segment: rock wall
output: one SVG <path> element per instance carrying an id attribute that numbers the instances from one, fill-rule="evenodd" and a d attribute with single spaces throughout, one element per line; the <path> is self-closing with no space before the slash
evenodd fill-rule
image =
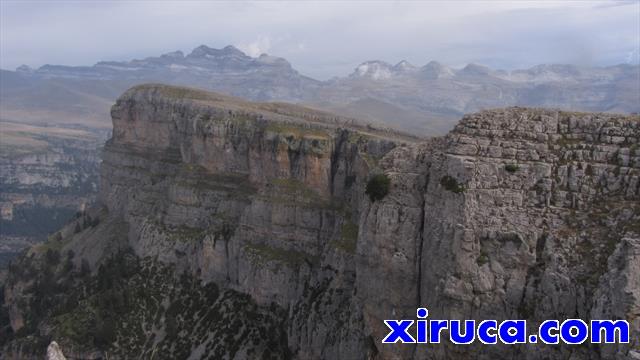
<path id="1" fill-rule="evenodd" d="M 377 162 L 389 149 L 413 139 L 371 129 L 356 129 L 325 115 L 311 115 L 304 121 L 290 115 L 292 109 L 266 104 L 254 109 L 235 106 L 236 99 L 203 98 L 200 102 L 191 98 L 205 94 L 189 94 L 191 100 L 166 96 L 176 88 L 147 87 L 128 92 L 113 106 L 114 136 L 105 147 L 101 198 L 112 215 L 122 216 L 130 226 L 129 243 L 139 257 L 156 257 L 209 281 L 248 294 L 260 305 L 275 303 L 289 313 L 287 334 L 292 352 L 301 358 L 320 357 L 359 356 L 367 351 L 356 304 L 352 299 L 355 288 L 355 256 L 361 208 L 365 198 L 364 189 L 370 172 L 381 170 Z"/>
<path id="2" fill-rule="evenodd" d="M 225 314 L 248 308 L 270 319 L 271 334 L 277 334 L 277 356 L 301 359 L 443 359 L 447 358 L 574 359 L 622 358 L 635 356 L 639 345 L 638 245 L 640 233 L 640 120 L 636 117 L 517 108 L 481 112 L 465 117 L 448 136 L 419 142 L 407 136 L 360 126 L 350 120 L 286 104 L 260 104 L 184 88 L 151 85 L 129 89 L 112 108 L 114 133 L 104 149 L 100 201 L 104 205 L 98 225 L 75 233 L 67 229 L 57 245 L 62 251 L 74 250 L 71 262 L 79 269 L 83 263 L 97 277 L 107 258 L 125 247 L 147 263 L 171 267 L 169 273 L 249 297 Z M 387 330 L 383 319 L 415 318 L 415 308 L 428 306 L 431 319 L 529 319 L 533 325 L 545 318 L 623 318 L 632 322 L 634 343 L 616 346 L 519 346 L 381 345 Z M 28 276 L 11 275 L 5 299 L 14 332 L 29 326 L 29 307 L 15 300 L 28 292 Z M 147 354 L 171 335 L 166 321 L 157 320 L 144 334 L 146 341 L 134 346 L 117 341 L 101 347 L 112 354 Z M 204 357 L 203 346 L 227 350 L 229 343 L 212 343 L 185 326 L 192 313 L 178 317 L 190 339 L 179 342 L 183 352 L 195 358 Z M 364 193 L 368 179 L 375 173 L 385 173 L 392 182 L 385 199 L 373 201 Z M 249 358 L 256 352 L 264 355 L 265 344 L 233 343 L 228 358 Z M 164 289 L 161 309 L 170 314 L 172 298 Z M 63 349 L 74 344 L 73 338 L 55 337 Z M 42 248 L 31 250 L 35 259 L 47 256 Z M 197 304 L 202 295 L 185 296 Z M 116 338 L 128 331 L 117 327 Z"/>
<path id="3" fill-rule="evenodd" d="M 372 265 L 358 272 L 366 275 L 363 287 L 370 282 L 370 275 L 388 280 L 363 295 L 363 299 L 379 298 L 372 307 L 370 326 L 374 330 L 388 314 L 404 309 L 403 316 L 413 318 L 412 300 L 430 309 L 430 317 L 436 319 L 530 319 L 533 326 L 543 319 L 590 318 L 628 319 L 632 324 L 635 342 L 631 345 L 571 349 L 543 345 L 515 347 L 473 347 L 431 346 L 426 350 L 381 346 L 387 357 L 447 358 L 472 356 L 491 358 L 589 358 L 626 356 L 630 348 L 636 348 L 639 330 L 637 286 L 633 250 L 639 234 L 640 152 L 638 148 L 640 125 L 638 118 L 598 114 L 567 113 L 547 110 L 512 108 L 467 115 L 454 130 L 442 140 L 438 150 L 426 147 L 411 158 L 395 150 L 384 159 L 385 171 L 398 172 L 397 162 L 426 157 L 426 164 L 409 168 L 425 170 L 417 183 L 418 195 L 399 203 L 393 194 L 375 206 L 376 210 L 364 219 L 370 234 L 359 239 L 359 247 L 375 239 L 372 247 L 378 251 L 362 251 Z M 399 214 L 407 215 L 408 209 L 423 208 L 423 213 L 411 216 L 410 234 L 402 230 L 407 220 L 402 221 Z M 396 268 L 376 270 L 380 258 L 387 259 Z M 416 178 L 416 174 L 404 170 L 396 184 Z M 396 196 L 405 196 L 411 193 L 402 187 Z M 378 254 L 385 244 L 391 244 L 384 255 Z M 398 300 L 390 294 L 403 294 Z"/>

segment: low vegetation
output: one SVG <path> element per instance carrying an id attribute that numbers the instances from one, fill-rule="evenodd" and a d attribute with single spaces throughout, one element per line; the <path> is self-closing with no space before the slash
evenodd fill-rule
<path id="1" fill-rule="evenodd" d="M 372 202 L 378 201 L 383 199 L 389 192 L 391 180 L 387 175 L 383 174 L 378 174 L 371 177 L 366 186 L 365 192 L 369 197 Z"/>
<path id="2" fill-rule="evenodd" d="M 312 255 L 304 252 L 276 247 L 271 246 L 264 244 L 249 244 L 243 248 L 255 264 L 264 264 L 268 262 L 274 262 L 276 265 L 283 264 L 293 268 L 298 267 L 306 263 L 311 264 L 317 263 L 318 259 Z"/>
<path id="3" fill-rule="evenodd" d="M 190 357 L 193 349 L 200 345 L 209 359 L 232 358 L 242 349 L 246 350 L 248 358 L 286 358 L 288 353 L 282 322 L 286 312 L 276 306 L 260 307 L 247 295 L 230 290 L 221 289 L 213 283 L 204 284 L 197 278 L 186 273 L 179 274 L 173 266 L 159 263 L 151 259 L 140 259 L 129 250 L 124 250 L 108 258 L 91 274 L 89 264 L 83 261 L 81 266 L 73 266 L 76 255 L 72 252 L 61 253 L 50 249 L 41 258 L 25 257 L 11 267 L 9 287 L 19 281 L 25 283 L 24 300 L 19 305 L 26 315 L 25 326 L 16 333 L 0 330 L 0 346 L 9 341 L 23 345 L 33 358 L 41 358 L 52 338 L 58 340 L 65 347 L 90 352 L 100 349 L 104 358 L 153 358 L 163 353 L 164 358 L 183 359 Z M 8 318 L 6 309 L 0 307 L 0 319 L 5 323 Z M 42 326 L 52 327 L 52 332 L 45 334 L 39 330 Z"/>
<path id="4" fill-rule="evenodd" d="M 328 140 L 330 137 L 327 130 L 306 126 L 308 125 L 302 124 L 286 123 L 270 122 L 266 128 L 266 130 L 272 132 L 282 134 L 286 136 L 292 136 L 296 138 L 306 138 L 322 140 Z"/>
<path id="5" fill-rule="evenodd" d="M 513 173 L 517 172 L 520 168 L 518 165 L 514 164 L 506 164 L 505 166 L 505 170 L 508 172 Z"/>
<path id="6" fill-rule="evenodd" d="M 486 264 L 489 263 L 490 260 L 488 255 L 485 251 L 481 251 L 481 252 L 477 259 L 476 260 L 477 265 L 480 267 L 481 267 Z"/>
<path id="7" fill-rule="evenodd" d="M 464 185 L 464 184 L 457 183 L 459 182 L 453 177 L 448 175 L 441 177 L 440 183 L 445 189 L 454 193 L 462 193 L 467 190 L 466 189 Z"/>
<path id="8" fill-rule="evenodd" d="M 354 254 L 356 250 L 357 246 L 358 233 L 359 233 L 358 225 L 349 220 L 345 220 L 341 227 L 341 236 L 338 238 L 333 240 L 331 244 L 338 249 L 350 254 Z"/>

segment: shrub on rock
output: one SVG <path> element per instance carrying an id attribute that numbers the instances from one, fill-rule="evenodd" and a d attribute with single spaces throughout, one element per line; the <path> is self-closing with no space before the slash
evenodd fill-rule
<path id="1" fill-rule="evenodd" d="M 505 170 L 511 173 L 514 173 L 519 170 L 519 166 L 515 164 L 509 164 L 505 165 Z"/>
<path id="2" fill-rule="evenodd" d="M 441 177 L 440 184 L 447 190 L 456 193 L 461 193 L 465 191 L 466 190 L 464 185 L 463 184 L 459 184 L 457 180 L 453 177 L 448 175 Z"/>
<path id="3" fill-rule="evenodd" d="M 390 179 L 387 175 L 383 174 L 377 174 L 372 177 L 367 184 L 365 193 L 367 194 L 372 202 L 383 199 L 387 195 L 389 191 L 390 183 Z"/>

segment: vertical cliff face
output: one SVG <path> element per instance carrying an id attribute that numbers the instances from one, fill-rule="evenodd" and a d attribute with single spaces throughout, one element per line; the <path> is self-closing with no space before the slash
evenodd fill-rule
<path id="1" fill-rule="evenodd" d="M 411 300 L 430 309 L 430 318 L 487 319 L 530 319 L 535 327 L 540 320 L 575 318 L 590 319 L 609 318 L 630 320 L 636 340 L 640 329 L 638 314 L 637 246 L 640 220 L 640 150 L 640 122 L 634 117 L 513 108 L 468 115 L 435 149 L 421 145 L 415 148 L 422 156 L 408 155 L 397 149 L 384 158 L 385 171 L 400 174 L 395 184 L 414 184 L 393 192 L 383 201 L 375 204 L 364 220 L 366 235 L 359 239 L 359 245 L 374 242 L 361 255 L 368 260 L 358 274 L 366 274 L 361 287 L 366 288 L 371 277 L 386 280 L 362 296 L 366 301 L 379 300 L 365 314 L 374 329 L 389 314 L 407 309 L 403 316 L 414 317 Z M 395 347 L 382 348 L 388 355 L 445 358 L 472 354 L 505 358 L 579 358 L 627 356 L 629 349 L 637 348 L 637 344 L 576 349 L 531 345 L 515 348 L 431 346 L 424 351 Z M 422 165 L 400 169 L 407 159 L 426 158 Z M 380 258 L 389 259 L 389 267 L 379 268 Z M 418 176 L 415 169 L 421 169 L 423 176 Z"/>
<path id="2" fill-rule="evenodd" d="M 286 313 L 288 347 L 299 357 L 336 357 L 343 353 L 350 356 L 367 352 L 367 335 L 363 333 L 357 305 L 353 300 L 355 289 L 355 258 L 365 185 L 371 171 L 382 171 L 377 161 L 393 147 L 411 140 L 389 133 L 352 126 L 345 120 L 282 104 L 248 104 L 215 95 L 168 87 L 143 87 L 128 92 L 113 106 L 114 136 L 105 147 L 101 197 L 111 216 L 122 217 L 129 226 L 128 244 L 140 258 L 154 257 L 207 281 L 248 294 L 260 305 L 276 304 Z"/>
<path id="3" fill-rule="evenodd" d="M 144 87 L 128 92 L 113 106 L 114 135 L 105 148 L 101 197 L 111 215 L 123 217 L 131 226 L 129 243 L 141 257 L 154 256 L 179 264 L 207 279 L 251 293 L 261 302 L 275 302 L 284 306 L 301 295 L 305 281 L 295 278 L 308 276 L 322 264 L 341 267 L 339 254 L 355 247 L 359 206 L 363 199 L 364 183 L 377 160 L 396 144 L 375 133 L 368 134 L 340 128 L 319 115 L 316 121 L 306 121 L 287 115 L 287 108 L 269 104 L 253 109 L 228 99 L 204 93 L 175 94 L 187 90 L 163 87 Z"/>
<path id="4" fill-rule="evenodd" d="M 114 132 L 104 151 L 100 198 L 104 208 L 91 210 L 61 231 L 59 238 L 33 250 L 10 270 L 4 297 L 15 336 L 5 348 L 19 354 L 39 328 L 37 338 L 56 339 L 66 354 L 106 353 L 111 356 L 220 357 L 332 358 L 357 359 L 482 357 L 487 358 L 611 358 L 628 355 L 638 343 L 617 347 L 579 348 L 524 346 L 515 348 L 389 345 L 379 343 L 387 333 L 384 318 L 414 318 L 416 306 L 429 307 L 431 319 L 527 318 L 534 322 L 547 318 L 626 318 L 638 332 L 638 236 L 640 184 L 639 122 L 638 118 L 514 108 L 483 112 L 465 117 L 448 136 L 418 143 L 414 139 L 366 127 L 327 114 L 284 104 L 260 104 L 188 89 L 156 85 L 136 87 L 123 95 L 112 109 Z M 364 192 L 371 175 L 383 172 L 390 180 L 389 193 L 374 202 Z M 79 306 L 51 302 L 46 309 L 31 295 L 49 291 L 60 296 L 66 290 Z M 43 288 L 44 278 L 28 274 L 35 271 L 59 284 L 53 289 Z M 86 327 L 86 338 L 69 330 L 79 324 Z M 105 322 L 104 314 L 116 314 L 117 324 Z"/>

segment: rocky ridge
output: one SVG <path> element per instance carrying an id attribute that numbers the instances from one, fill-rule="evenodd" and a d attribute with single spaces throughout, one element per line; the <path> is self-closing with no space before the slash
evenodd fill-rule
<path id="1" fill-rule="evenodd" d="M 128 90 L 111 109 L 115 132 L 104 148 L 100 199 L 102 206 L 82 215 L 101 220 L 74 232 L 82 218 L 67 226 L 57 239 L 36 247 L 11 267 L 3 292 L 7 319 L 5 353 L 23 355 L 29 344 L 47 344 L 54 338 L 67 355 L 74 353 L 90 359 L 104 353 L 112 357 L 159 355 L 166 358 L 220 356 L 239 359 L 256 357 L 295 358 L 387 359 L 392 358 L 437 359 L 459 357 L 520 359 L 621 358 L 635 356 L 640 327 L 638 261 L 640 210 L 640 122 L 639 117 L 520 108 L 485 111 L 467 116 L 445 137 L 422 141 L 394 132 L 360 125 L 352 120 L 287 104 L 253 103 L 212 93 L 159 85 L 145 85 Z M 523 318 L 535 322 L 548 318 L 625 318 L 632 324 L 634 343 L 616 346 L 553 347 L 537 345 L 511 347 L 397 346 L 380 344 L 387 331 L 383 318 L 414 318 L 418 305 L 430 308 L 430 318 L 493 319 Z M 392 181 L 387 196 L 372 202 L 364 190 L 370 177 L 382 172 Z M 78 305 L 70 307 L 55 301 L 43 310 L 37 296 L 43 292 L 71 297 Z M 118 323 L 109 325 L 102 312 L 115 313 Z M 45 275 L 55 279 L 53 289 L 43 287 Z M 235 334 L 256 334 L 252 342 Z M 83 337 L 71 330 L 84 325 Z"/>
<path id="2" fill-rule="evenodd" d="M 415 66 L 403 60 L 394 65 L 378 60 L 364 62 L 357 66 L 352 74 L 321 81 L 302 75 L 285 59 L 265 54 L 255 57 L 248 56 L 232 45 L 217 49 L 202 45 L 185 55 L 182 51 L 128 61 L 101 61 L 92 66 L 45 65 L 37 69 L 22 66 L 13 71 L 1 70 L 2 106 L 4 120 L 38 123 L 62 122 L 103 127 L 108 125 L 108 108 L 121 93 L 132 86 L 143 83 L 156 82 L 213 90 L 256 101 L 284 101 L 310 105 L 336 113 L 428 136 L 445 135 L 463 114 L 491 108 L 512 106 L 557 107 L 569 110 L 633 113 L 640 111 L 640 67 L 636 64 L 626 64 L 604 67 L 552 64 L 542 64 L 531 68 L 506 71 L 475 64 L 454 68 L 432 61 L 423 66 Z"/>

